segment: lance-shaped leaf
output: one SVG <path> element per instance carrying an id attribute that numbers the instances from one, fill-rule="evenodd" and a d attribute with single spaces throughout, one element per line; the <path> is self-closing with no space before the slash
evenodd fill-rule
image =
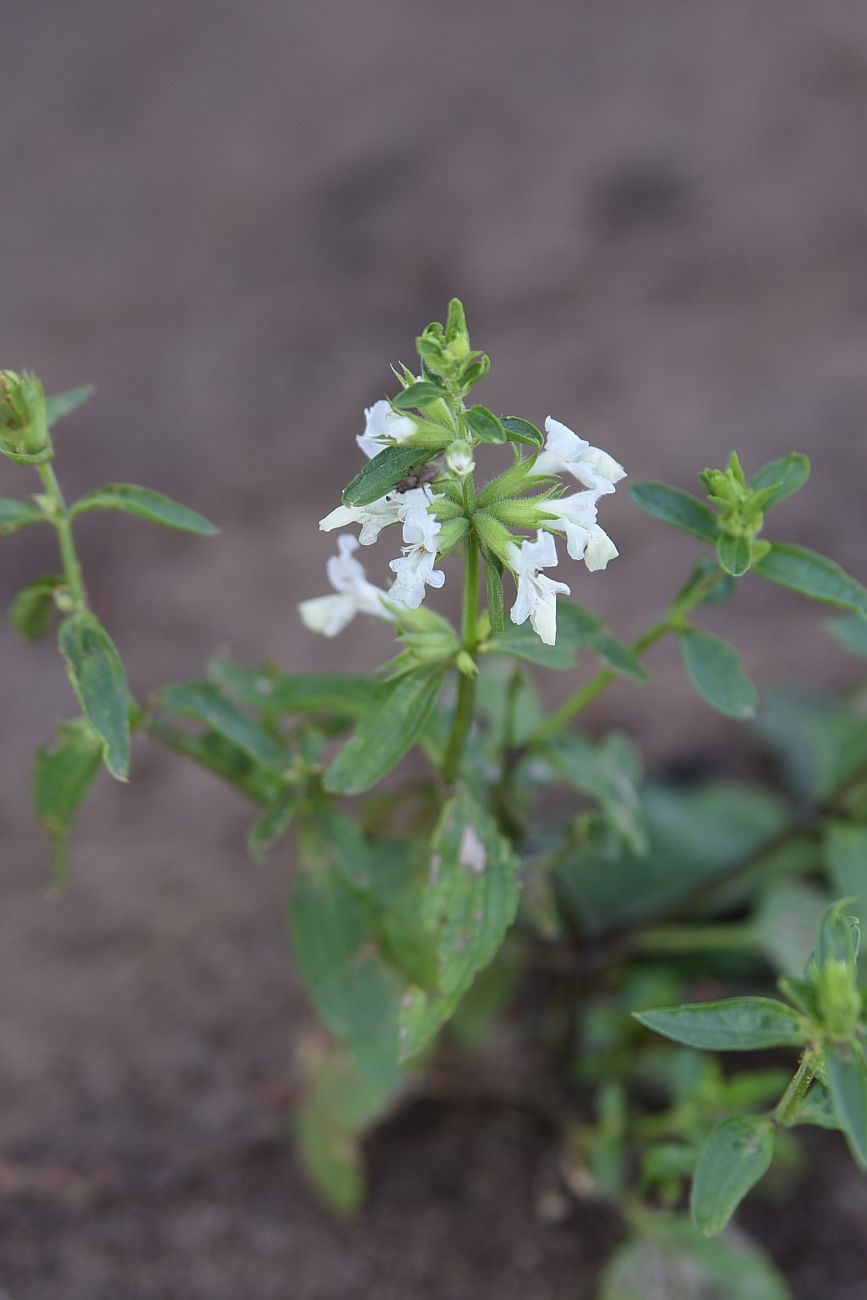
<path id="1" fill-rule="evenodd" d="M 68 868 L 68 837 L 78 810 L 100 767 L 104 742 L 85 719 L 60 724 L 60 740 L 53 749 L 42 748 L 37 751 L 33 775 L 33 794 L 36 816 L 52 841 L 54 852 L 53 878 L 56 884 L 61 882 Z"/>
<path id="2" fill-rule="evenodd" d="M 46 516 L 37 506 L 27 502 L 3 498 L 0 502 L 0 536 L 9 535 L 24 527 L 46 521 Z"/>
<path id="3" fill-rule="evenodd" d="M 284 746 L 221 691 L 214 683 L 202 680 L 164 687 L 157 695 L 156 702 L 161 709 L 180 717 L 195 719 L 238 747 L 253 760 L 271 768 L 284 769 L 287 763 L 287 754 Z"/>
<path id="4" fill-rule="evenodd" d="M 828 1086 L 839 1123 L 846 1137 L 853 1156 L 862 1169 L 867 1168 L 867 1065 L 861 1045 L 855 1039 L 830 1045 L 824 1054 L 825 1066 Z"/>
<path id="5" fill-rule="evenodd" d="M 742 1234 L 728 1233 L 723 1238 L 710 1239 L 703 1237 L 687 1219 L 671 1215 L 656 1214 L 644 1216 L 641 1236 L 631 1236 L 615 1251 L 602 1271 L 598 1300 L 711 1300 L 792 1300 L 791 1292 L 772 1262 L 757 1245 Z M 651 1277 L 654 1290 L 648 1289 Z"/>
<path id="6" fill-rule="evenodd" d="M 410 384 L 393 399 L 392 406 L 400 411 L 406 411 L 431 405 L 442 399 L 447 395 L 444 389 L 438 385 L 427 380 L 420 380 Z"/>
<path id="7" fill-rule="evenodd" d="M 374 456 L 351 481 L 342 493 L 343 504 L 349 506 L 362 506 L 381 499 L 413 470 L 430 460 L 434 452 L 430 447 L 400 445 L 386 447 Z M 450 434 L 444 433 L 444 444 L 450 440 Z"/>
<path id="8" fill-rule="evenodd" d="M 362 716 L 354 733 L 327 770 L 324 780 L 325 787 L 333 793 L 356 794 L 371 788 L 393 768 L 415 743 L 432 713 L 442 685 L 444 670 L 407 672 L 380 685 L 368 709 Z"/>
<path id="9" fill-rule="evenodd" d="M 690 628 L 677 632 L 687 676 L 698 693 L 712 707 L 731 718 L 744 719 L 754 715 L 758 701 L 756 689 L 744 672 L 739 654 L 729 643 L 718 637 Z"/>
<path id="10" fill-rule="evenodd" d="M 686 1046 L 713 1051 L 744 1051 L 802 1044 L 808 1039 L 804 1019 L 795 1011 L 777 1000 L 763 997 L 737 997 L 731 999 L 632 1013 L 636 1019 L 650 1029 Z"/>
<path id="11" fill-rule="evenodd" d="M 378 952 L 375 931 L 367 902 L 333 867 L 319 864 L 303 870 L 295 877 L 289 899 L 289 923 L 294 955 L 305 986 L 326 1028 L 345 1044 L 365 1076 L 386 1086 L 397 1080 L 399 982 Z"/>
<path id="12" fill-rule="evenodd" d="M 637 783 L 640 778 L 640 767 L 633 748 L 625 738 L 616 734 L 609 735 L 603 743 L 596 745 L 579 732 L 563 732 L 541 752 L 561 776 L 575 788 L 598 802 L 605 819 L 633 853 L 643 853 L 647 847 L 647 835 Z"/>
<path id="13" fill-rule="evenodd" d="M 129 695 L 124 667 L 114 643 L 95 615 L 89 612 L 81 612 L 65 619 L 60 626 L 59 642 L 65 661 L 70 681 L 83 712 L 103 741 L 105 766 L 117 779 L 127 780 L 129 767 Z"/>
<path id="14" fill-rule="evenodd" d="M 733 577 L 740 577 L 749 570 L 751 562 L 751 545 L 748 538 L 724 533 L 719 538 L 717 544 L 717 558 L 722 569 L 729 575 Z"/>
<path id="15" fill-rule="evenodd" d="M 851 910 L 857 914 L 863 926 L 867 926 L 867 825 L 826 822 L 823 858 L 836 896 L 852 899 Z"/>
<path id="16" fill-rule="evenodd" d="M 754 571 L 770 582 L 786 587 L 816 601 L 848 609 L 867 616 L 867 590 L 832 560 L 804 547 L 788 544 L 773 544 L 769 552 L 754 567 Z"/>
<path id="17" fill-rule="evenodd" d="M 93 385 L 83 385 L 45 398 L 46 420 L 49 428 L 59 420 L 72 413 L 87 401 L 92 395 L 95 390 Z"/>
<path id="18" fill-rule="evenodd" d="M 264 861 L 270 850 L 288 831 L 299 805 L 300 799 L 298 791 L 292 787 L 283 791 L 274 802 L 270 804 L 255 822 L 248 833 L 247 842 L 250 853 L 258 861 Z"/>
<path id="19" fill-rule="evenodd" d="M 17 633 L 25 640 L 34 641 L 42 639 L 50 630 L 51 622 L 55 609 L 54 595 L 57 588 L 63 584 L 63 578 L 56 576 L 46 576 L 31 584 L 16 595 L 10 610 L 10 620 Z"/>
<path id="20" fill-rule="evenodd" d="M 530 422 L 521 417 L 502 417 L 501 422 L 509 441 L 538 448 L 542 447 L 544 443 L 544 437 L 541 431 Z"/>
<path id="21" fill-rule="evenodd" d="M 810 472 L 810 460 L 802 453 L 792 453 L 767 464 L 750 480 L 750 488 L 754 491 L 773 489 L 773 495 L 766 500 L 765 509 L 786 499 L 801 489 L 808 480 Z"/>
<path id="22" fill-rule="evenodd" d="M 89 511 L 106 510 L 122 512 L 159 525 L 204 536 L 215 535 L 219 530 L 202 515 L 158 492 L 132 484 L 112 484 L 85 495 L 72 506 L 70 512 L 73 518 Z"/>
<path id="23" fill-rule="evenodd" d="M 694 1176 L 691 1197 L 692 1218 L 697 1227 L 707 1236 L 717 1235 L 727 1225 L 739 1203 L 768 1170 L 773 1157 L 775 1132 L 773 1123 L 768 1117 L 734 1116 L 718 1125 L 701 1151 Z"/>
<path id="24" fill-rule="evenodd" d="M 450 1015 L 478 972 L 492 961 L 516 915 L 519 894 L 517 861 L 489 812 L 465 789 L 446 802 L 431 844 L 430 873 L 422 903 L 424 926 L 434 938 L 438 961 L 439 993 L 434 994 L 412 987 L 401 1003 L 401 1058 L 408 1059 L 420 1052 Z"/>
<path id="25" fill-rule="evenodd" d="M 331 673 L 300 675 L 285 674 L 273 665 L 267 664 L 255 669 L 248 669 L 223 656 L 212 658 L 207 668 L 209 678 L 246 707 L 259 711 L 263 716 L 276 719 L 284 715 L 332 713 L 349 718 L 361 716 L 369 706 L 379 684 L 375 678 Z"/>
<path id="26" fill-rule="evenodd" d="M 466 423 L 474 434 L 484 443 L 501 443 L 506 441 L 507 433 L 502 423 L 489 409 L 482 405 L 476 404 L 468 409 L 465 414 Z"/>
<path id="27" fill-rule="evenodd" d="M 645 513 L 704 542 L 715 545 L 718 534 L 717 517 L 705 503 L 690 494 L 658 482 L 639 482 L 631 486 L 630 493 L 635 504 Z"/>

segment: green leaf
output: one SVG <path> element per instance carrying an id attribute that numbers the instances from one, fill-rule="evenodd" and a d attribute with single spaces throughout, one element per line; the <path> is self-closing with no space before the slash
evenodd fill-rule
<path id="1" fill-rule="evenodd" d="M 856 615 L 830 621 L 826 625 L 827 629 L 838 643 L 846 650 L 858 655 L 867 657 L 867 618 Z"/>
<path id="2" fill-rule="evenodd" d="M 298 791 L 290 788 L 286 790 L 263 812 L 250 829 L 247 840 L 249 851 L 257 861 L 264 861 L 271 848 L 286 834 L 298 808 L 300 800 Z"/>
<path id="3" fill-rule="evenodd" d="M 713 511 L 700 500 L 690 494 L 658 482 L 639 482 L 631 486 L 630 493 L 634 502 L 643 512 L 708 544 L 716 545 L 718 533 L 718 523 Z"/>
<path id="4" fill-rule="evenodd" d="M 93 385 L 83 385 L 64 392 L 46 397 L 45 402 L 46 421 L 49 427 L 53 426 L 56 422 L 75 411 L 89 399 L 95 390 Z"/>
<path id="5" fill-rule="evenodd" d="M 753 921 L 756 934 L 765 954 L 778 971 L 789 977 L 798 980 L 813 949 L 819 920 L 827 902 L 826 896 L 813 887 L 799 880 L 784 878 L 774 882 L 764 893 Z"/>
<path id="6" fill-rule="evenodd" d="M 754 566 L 754 571 L 770 582 L 789 588 L 813 600 L 848 609 L 867 616 L 867 590 L 833 561 L 807 548 L 789 544 L 773 544 L 767 555 Z"/>
<path id="7" fill-rule="evenodd" d="M 793 1122 L 797 1124 L 807 1124 L 833 1131 L 840 1131 L 841 1127 L 830 1090 L 818 1080 L 813 1080 L 807 1093 L 798 1106 Z"/>
<path id="8" fill-rule="evenodd" d="M 633 853 L 641 854 L 647 851 L 647 836 L 637 782 L 640 778 L 640 769 L 633 749 L 624 737 L 613 734 L 597 745 L 578 732 L 564 732 L 541 751 L 561 776 L 575 788 L 597 801 L 607 822 Z"/>
<path id="9" fill-rule="evenodd" d="M 734 577 L 740 577 L 749 570 L 751 563 L 751 546 L 749 538 L 722 533 L 717 542 L 717 556 L 720 566 L 725 572 Z"/>
<path id="10" fill-rule="evenodd" d="M 362 506 L 381 499 L 413 470 L 430 460 L 434 453 L 430 447 L 398 445 L 386 447 L 374 456 L 351 481 L 342 493 L 343 504 L 349 506 Z M 450 436 L 446 432 L 445 441 Z"/>
<path id="11" fill-rule="evenodd" d="M 711 707 L 728 716 L 739 719 L 754 716 L 759 697 L 754 686 L 744 673 L 739 654 L 729 643 L 715 636 L 689 628 L 678 632 L 678 638 L 687 675 L 696 691 Z"/>
<path id="12" fill-rule="evenodd" d="M 51 839 L 54 850 L 53 878 L 56 884 L 62 882 L 68 867 L 68 838 L 76 814 L 100 767 L 103 748 L 102 739 L 85 719 L 60 724 L 60 741 L 54 749 L 41 748 L 37 751 L 33 777 L 33 796 L 37 819 Z"/>
<path id="13" fill-rule="evenodd" d="M 853 1157 L 862 1169 L 867 1169 L 867 1066 L 861 1045 L 854 1039 L 848 1042 L 836 1043 L 826 1049 L 824 1056 L 828 1086 L 840 1126 L 846 1137 Z"/>
<path id="14" fill-rule="evenodd" d="M 485 548 L 483 556 L 487 588 L 488 608 L 488 614 L 492 632 L 496 634 L 502 634 L 504 630 L 504 599 L 502 581 L 500 569 L 494 557 Z"/>
<path id="15" fill-rule="evenodd" d="M 116 647 L 96 616 L 88 611 L 67 617 L 60 625 L 59 642 L 71 684 L 83 711 L 104 744 L 104 761 L 111 774 L 121 780 L 127 780 L 129 767 L 129 695 L 124 668 Z"/>
<path id="16" fill-rule="evenodd" d="M 73 518 L 90 511 L 101 510 L 119 511 L 159 525 L 204 536 L 215 535 L 220 531 L 202 515 L 158 492 L 132 484 L 113 484 L 85 495 L 72 506 L 70 512 Z"/>
<path id="17" fill-rule="evenodd" d="M 851 900 L 847 908 L 858 916 L 863 926 L 867 926 L 867 825 L 825 822 L 824 854 L 823 855 L 826 869 L 835 894 Z"/>
<path id="18" fill-rule="evenodd" d="M 703 1237 L 687 1220 L 660 1215 L 646 1219 L 646 1231 L 641 1236 L 628 1238 L 612 1255 L 602 1272 L 598 1300 L 711 1300 L 792 1300 L 790 1291 L 771 1261 L 757 1246 L 742 1235 L 729 1232 L 723 1238 L 710 1239 Z"/>
<path id="19" fill-rule="evenodd" d="M 433 672 L 426 671 L 409 672 L 380 685 L 367 712 L 363 714 L 353 735 L 329 767 L 324 778 L 325 787 L 333 793 L 356 794 L 371 788 L 393 768 L 415 743 L 432 713 L 443 682 L 444 672 L 440 669 Z"/>
<path id="20" fill-rule="evenodd" d="M 305 986 L 326 1028 L 344 1043 L 365 1077 L 385 1087 L 394 1085 L 398 1077 L 398 1040 L 397 1017 L 400 994 L 399 982 L 380 956 L 368 903 L 332 866 L 319 865 L 312 870 L 304 868 L 294 879 L 289 899 L 289 925 L 295 959 Z"/>
<path id="21" fill-rule="evenodd" d="M 767 1117 L 734 1116 L 719 1124 L 700 1153 L 692 1185 L 691 1208 L 694 1223 L 706 1236 L 716 1236 L 727 1225 L 739 1203 L 767 1171 L 773 1158 L 775 1133 L 773 1122 Z"/>
<path id="22" fill-rule="evenodd" d="M 423 380 L 412 383 L 393 399 L 392 406 L 398 410 L 405 411 L 428 406 L 442 399 L 446 394 L 444 389 L 432 382 Z"/>
<path id="23" fill-rule="evenodd" d="M 528 421 L 519 417 L 502 417 L 501 423 L 509 440 L 521 444 L 541 448 L 544 443 L 544 436 L 538 428 Z"/>
<path id="24" fill-rule="evenodd" d="M 378 1085 L 365 1077 L 343 1053 L 336 1051 L 313 1063 L 309 1069 L 308 1090 L 295 1124 L 300 1153 L 305 1170 L 321 1198 L 332 1212 L 347 1217 L 357 1214 L 362 1208 L 366 1189 L 366 1181 L 360 1136 L 386 1109 L 392 1090 Z"/>
<path id="25" fill-rule="evenodd" d="M 379 684 L 374 677 L 332 674 L 288 675 L 269 663 L 255 669 L 248 669 L 225 657 L 214 657 L 207 666 L 208 677 L 246 707 L 256 709 L 269 719 L 291 714 L 309 714 L 332 713 L 349 718 L 361 716 L 369 706 Z"/>
<path id="26" fill-rule="evenodd" d="M 860 940 L 860 929 L 858 918 L 850 914 L 850 899 L 843 899 L 830 904 L 825 910 L 819 925 L 817 946 L 808 963 L 810 967 L 824 968 L 829 962 L 841 962 L 854 969 L 858 955 Z"/>
<path id="27" fill-rule="evenodd" d="M 774 489 L 773 496 L 766 501 L 765 509 L 777 504 L 791 496 L 802 488 L 809 477 L 811 467 L 808 457 L 799 453 L 791 453 L 766 465 L 750 480 L 750 488 L 754 491 Z"/>
<path id="28" fill-rule="evenodd" d="M 796 1046 L 805 1042 L 807 1036 L 802 1016 L 778 1000 L 761 997 L 738 997 L 724 1000 L 633 1013 L 636 1019 L 650 1029 L 686 1046 L 712 1051 L 748 1051 L 780 1046 Z"/>
<path id="29" fill-rule="evenodd" d="M 611 843 L 565 847 L 555 863 L 559 895 L 586 933 L 598 934 L 666 914 L 699 887 L 726 880 L 732 867 L 770 842 L 791 819 L 790 807 L 781 797 L 753 786 L 726 780 L 684 789 L 650 786 L 641 793 L 649 840 L 648 854 L 638 858 L 625 847 L 618 854 Z M 774 870 L 812 868 L 815 856 L 812 846 L 797 843 L 778 852 L 779 863 L 769 855 L 763 865 L 764 877 L 770 879 Z M 753 890 L 752 882 L 733 881 L 725 901 L 739 903 Z"/>
<path id="30" fill-rule="evenodd" d="M 172 714 L 200 722 L 244 752 L 249 758 L 268 767 L 282 771 L 287 766 L 288 758 L 284 746 L 250 717 L 212 682 L 202 680 L 167 686 L 158 691 L 156 700 L 159 707 Z"/>
<path id="31" fill-rule="evenodd" d="M 797 690 L 776 690 L 764 699 L 755 724 L 762 741 L 770 749 L 784 773 L 788 784 L 798 796 L 822 802 L 855 777 L 867 759 L 867 719 L 848 700 Z"/>
<path id="32" fill-rule="evenodd" d="M 603 631 L 590 636 L 587 641 L 588 646 L 615 672 L 641 684 L 648 684 L 651 679 L 649 674 L 635 654 L 614 636 Z"/>
<path id="33" fill-rule="evenodd" d="M 48 576 L 34 582 L 17 594 L 13 601 L 10 611 L 10 620 L 17 633 L 26 641 L 36 641 L 42 639 L 49 632 L 55 608 L 54 593 L 63 583 L 63 579 L 56 576 Z"/>
<path id="34" fill-rule="evenodd" d="M 11 499 L 1 498 L 0 503 L 0 536 L 9 535 L 24 527 L 46 521 L 46 516 L 38 507 L 27 502 Z"/>
<path id="35" fill-rule="evenodd" d="M 506 430 L 501 422 L 489 409 L 482 405 L 477 404 L 470 407 L 465 413 L 465 420 L 472 432 L 484 443 L 504 443 L 507 439 Z"/>
<path id="36" fill-rule="evenodd" d="M 516 915 L 519 892 L 516 861 L 508 841 L 502 837 L 492 815 L 464 788 L 445 804 L 431 843 L 430 871 L 422 903 L 422 914 L 426 930 L 434 936 L 438 961 L 439 992 L 434 995 L 421 988 L 410 988 L 402 1002 L 400 1018 L 401 1060 L 415 1057 L 450 1016 L 478 972 L 492 961 Z"/>
<path id="37" fill-rule="evenodd" d="M 575 666 L 576 652 L 574 645 L 570 644 L 567 639 L 558 637 L 555 645 L 551 646 L 545 645 L 527 622 L 521 625 L 508 624 L 500 635 L 492 637 L 485 647 L 486 653 L 509 656 L 551 670 L 565 670 Z"/>

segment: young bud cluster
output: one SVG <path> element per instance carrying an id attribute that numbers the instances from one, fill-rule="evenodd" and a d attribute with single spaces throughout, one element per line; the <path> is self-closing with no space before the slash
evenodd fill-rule
<path id="1" fill-rule="evenodd" d="M 1 370 L 0 375 L 0 452 L 14 459 L 29 462 L 39 459 L 47 459 L 50 454 L 51 446 L 46 413 L 45 395 L 41 381 L 34 374 L 26 372 L 19 374 L 10 370 Z"/>

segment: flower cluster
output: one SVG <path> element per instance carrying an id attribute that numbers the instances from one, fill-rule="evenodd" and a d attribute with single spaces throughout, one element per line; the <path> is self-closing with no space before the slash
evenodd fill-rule
<path id="1" fill-rule="evenodd" d="M 405 369 L 401 377 L 403 390 L 394 401 L 380 400 L 365 411 L 365 429 L 355 440 L 369 463 L 344 492 L 344 502 L 319 522 L 323 532 L 357 526 L 358 538 L 343 533 L 338 539 L 339 554 L 328 562 L 328 575 L 336 594 L 305 601 L 298 607 L 306 626 L 327 636 L 336 635 L 358 611 L 400 623 L 401 611 L 418 610 L 429 587 L 440 588 L 446 579 L 436 560 L 475 536 L 488 572 L 510 570 L 518 590 L 510 614 L 516 625 L 529 621 L 543 643 L 555 644 L 557 596 L 570 594 L 570 587 L 544 573 L 558 564 L 555 536 L 564 537 L 568 555 L 591 571 L 603 570 L 619 552 L 597 521 L 599 499 L 613 492 L 626 471 L 612 456 L 588 443 L 561 422 L 548 417 L 544 435 L 529 422 L 509 417 L 501 419 L 480 405 L 467 408 L 463 400 L 468 387 L 487 371 L 487 358 L 470 350 L 461 308 L 450 336 L 441 326 L 430 326 L 418 343 L 424 370 L 420 379 Z M 376 542 L 384 529 L 401 529 L 401 552 L 389 565 L 394 576 L 387 592 L 371 585 L 353 551 Z M 512 443 L 516 463 L 477 492 L 472 477 L 480 444 L 508 442 Z M 562 476 L 576 480 L 581 490 L 564 490 Z"/>

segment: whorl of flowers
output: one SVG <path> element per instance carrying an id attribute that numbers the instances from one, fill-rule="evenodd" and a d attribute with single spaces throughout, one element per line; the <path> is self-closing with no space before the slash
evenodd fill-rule
<path id="1" fill-rule="evenodd" d="M 462 306 L 453 299 L 446 325 L 431 324 L 417 341 L 422 373 L 418 377 L 405 368 L 397 373 L 402 389 L 393 400 L 380 399 L 365 411 L 365 428 L 355 439 L 368 462 L 343 492 L 343 502 L 319 522 L 324 532 L 358 526 L 358 539 L 346 533 L 338 537 L 339 555 L 328 562 L 328 575 L 335 593 L 303 602 L 299 610 L 307 627 L 332 637 L 359 611 L 405 625 L 408 611 L 418 611 L 429 587 L 442 587 L 446 575 L 436 565 L 443 556 L 476 542 L 490 579 L 508 569 L 516 581 L 516 598 L 509 613 L 517 625 L 528 620 L 544 644 L 556 643 L 557 594 L 570 595 L 570 587 L 543 572 L 559 564 L 555 538 L 564 538 L 568 555 L 591 571 L 603 570 L 619 552 L 597 521 L 599 499 L 612 493 L 626 472 L 614 458 L 550 416 L 545 421 L 545 435 L 527 420 L 497 416 L 483 406 L 465 404 L 467 393 L 490 368 L 487 356 L 471 349 Z M 399 554 L 389 562 L 393 577 L 387 591 L 370 584 L 353 551 L 376 542 L 383 530 L 401 530 Z M 514 463 L 478 489 L 473 478 L 481 453 L 494 444 L 510 444 Z"/>

